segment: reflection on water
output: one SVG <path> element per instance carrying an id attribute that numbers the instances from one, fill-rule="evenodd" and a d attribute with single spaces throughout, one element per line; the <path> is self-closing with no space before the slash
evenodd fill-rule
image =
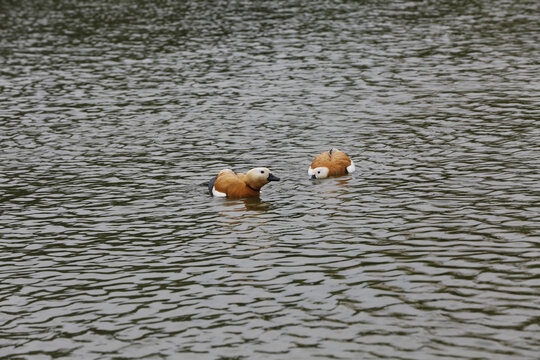
<path id="1" fill-rule="evenodd" d="M 311 180 L 312 185 L 313 185 L 311 190 L 316 194 L 318 194 L 324 198 L 324 199 L 337 198 L 341 195 L 345 196 L 350 193 L 350 182 L 353 175 L 346 175 L 344 176 L 336 177 L 332 177 L 325 179 L 317 179 Z"/>
<path id="2" fill-rule="evenodd" d="M 262 201 L 258 196 L 254 198 L 237 199 L 217 198 L 214 200 L 214 204 L 219 207 L 219 216 L 232 220 L 236 223 L 241 223 L 244 219 L 258 216 L 267 212 L 272 209 L 271 203 Z"/>
<path id="3" fill-rule="evenodd" d="M 0 357 L 8 359 L 92 358 L 197 359 L 372 359 L 537 359 L 540 309 L 538 282 L 540 224 L 540 95 L 538 65 L 539 12 L 536 1 L 399 1 L 221 2 L 201 1 L 165 2 L 33 1 L 0 1 L 0 252 Z M 225 167 L 243 171 L 256 166 L 270 167 L 283 181 L 264 188 L 259 199 L 215 199 L 200 185 Z M 334 146 L 344 150 L 356 161 L 356 173 L 318 181 L 309 180 L 306 170 L 315 155 Z"/>

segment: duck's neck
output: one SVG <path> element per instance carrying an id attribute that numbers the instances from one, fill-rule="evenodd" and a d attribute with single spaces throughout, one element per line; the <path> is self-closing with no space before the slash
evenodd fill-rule
<path id="1" fill-rule="evenodd" d="M 256 192 L 260 192 L 260 187 L 256 188 L 258 187 L 254 187 L 250 185 L 250 184 L 246 182 L 246 186 L 252 190 Z"/>
<path id="2" fill-rule="evenodd" d="M 247 186 L 251 189 L 257 192 L 259 192 L 262 187 L 264 184 L 265 183 L 261 181 L 253 178 L 248 174 L 248 175 L 246 175 L 244 180 Z"/>

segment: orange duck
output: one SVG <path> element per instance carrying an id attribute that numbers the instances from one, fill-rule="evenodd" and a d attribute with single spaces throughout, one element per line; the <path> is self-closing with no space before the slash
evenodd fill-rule
<path id="1" fill-rule="evenodd" d="M 346 153 L 334 148 L 333 147 L 330 151 L 324 152 L 316 156 L 308 170 L 308 174 L 311 179 L 319 179 L 326 178 L 330 176 L 342 175 L 354 172 L 355 168 L 354 162 L 349 157 Z"/>
<path id="2" fill-rule="evenodd" d="M 217 176 L 210 180 L 209 185 L 209 191 L 211 195 L 219 197 L 232 197 L 236 198 L 249 197 L 258 197 L 263 186 L 271 181 L 279 181 L 280 179 L 272 174 L 269 169 L 260 167 L 249 170 L 246 174 L 240 173 L 236 173 L 229 169 L 221 170 Z"/>

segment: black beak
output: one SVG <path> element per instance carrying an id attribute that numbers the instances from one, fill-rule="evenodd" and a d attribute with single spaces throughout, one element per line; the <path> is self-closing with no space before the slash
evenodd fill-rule
<path id="1" fill-rule="evenodd" d="M 312 175 L 311 178 L 311 179 L 315 180 L 313 179 L 317 179 L 316 175 Z"/>
<path id="2" fill-rule="evenodd" d="M 278 181 L 281 179 L 275 176 L 271 173 L 270 173 L 267 179 L 269 181 Z"/>

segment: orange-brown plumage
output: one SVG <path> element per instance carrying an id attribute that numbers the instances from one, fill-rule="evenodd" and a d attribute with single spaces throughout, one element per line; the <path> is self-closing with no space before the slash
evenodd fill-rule
<path id="1" fill-rule="evenodd" d="M 268 168 L 254 168 L 245 174 L 239 173 L 235 173 L 229 169 L 222 170 L 209 184 L 209 191 L 211 195 L 224 197 L 224 196 L 237 198 L 246 197 L 252 197 L 259 196 L 261 188 L 270 181 L 278 181 L 279 179 L 272 174 Z"/>
<path id="2" fill-rule="evenodd" d="M 333 148 L 330 151 L 324 152 L 316 156 L 307 172 L 311 178 L 323 178 L 351 173 L 355 170 L 354 163 L 347 154 L 337 149 Z"/>

